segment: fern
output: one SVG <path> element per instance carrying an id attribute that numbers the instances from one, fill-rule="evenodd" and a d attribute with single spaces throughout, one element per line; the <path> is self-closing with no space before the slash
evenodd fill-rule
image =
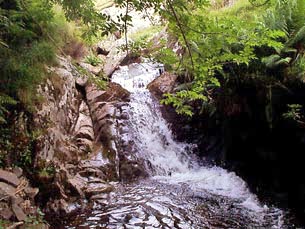
<path id="1" fill-rule="evenodd" d="M 301 44 L 301 43 L 305 44 L 305 24 L 304 26 L 300 28 L 297 32 L 291 39 L 287 44 L 289 46 L 296 46 L 297 44 Z"/>
<path id="2" fill-rule="evenodd" d="M 283 58 L 279 55 L 275 54 L 270 56 L 269 56 L 262 59 L 262 61 L 266 66 L 266 67 L 271 69 L 276 68 L 280 66 L 286 66 L 291 62 L 292 58 L 289 57 Z"/>

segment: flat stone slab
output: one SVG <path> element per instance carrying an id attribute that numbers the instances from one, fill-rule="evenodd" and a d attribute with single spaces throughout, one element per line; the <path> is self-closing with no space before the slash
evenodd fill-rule
<path id="1" fill-rule="evenodd" d="M 22 209 L 16 204 L 12 204 L 12 209 L 16 217 L 19 221 L 24 221 L 26 220 L 26 216 Z"/>
<path id="2" fill-rule="evenodd" d="M 4 195 L 2 194 L 9 196 L 14 196 L 16 191 L 16 188 L 11 185 L 8 184 L 3 182 L 0 182 L 0 196 L 1 194 Z"/>
<path id="3" fill-rule="evenodd" d="M 16 188 L 20 183 L 20 181 L 16 175 L 16 174 L 0 169 L 0 181 L 3 181 L 10 184 L 15 186 Z"/>
<path id="4" fill-rule="evenodd" d="M 96 195 L 104 193 L 109 193 L 113 191 L 114 189 L 114 187 L 110 185 L 102 184 L 97 184 L 96 186 L 92 186 L 87 188 L 85 191 L 85 193 L 87 198 Z"/>

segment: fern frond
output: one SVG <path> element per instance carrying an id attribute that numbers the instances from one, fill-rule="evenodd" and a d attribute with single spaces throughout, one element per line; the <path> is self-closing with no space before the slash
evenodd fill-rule
<path id="1" fill-rule="evenodd" d="M 3 95 L 5 94 L 1 95 L 0 96 L 0 107 L 4 105 L 16 105 L 17 103 L 18 102 L 11 97 L 7 95 Z"/>
<path id="2" fill-rule="evenodd" d="M 292 39 L 288 42 L 289 46 L 295 46 L 297 44 L 301 43 L 305 43 L 305 24 L 304 26 L 299 29 L 299 30 Z"/>

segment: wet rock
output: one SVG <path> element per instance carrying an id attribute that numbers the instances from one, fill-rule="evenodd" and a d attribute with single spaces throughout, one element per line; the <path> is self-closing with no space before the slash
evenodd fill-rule
<path id="1" fill-rule="evenodd" d="M 91 198 L 89 199 L 94 200 L 104 200 L 109 198 L 109 194 L 107 193 L 103 193 L 99 194 L 91 196 Z"/>
<path id="2" fill-rule="evenodd" d="M 158 99 L 160 99 L 162 98 L 164 93 L 167 93 L 172 92 L 175 86 L 177 80 L 177 76 L 173 74 L 166 72 L 164 72 L 161 76 L 152 81 L 147 87 L 152 94 Z"/>
<path id="3" fill-rule="evenodd" d="M 85 191 L 86 197 L 89 198 L 94 195 L 100 194 L 103 193 L 109 193 L 113 191 L 114 189 L 114 187 L 110 185 L 106 184 L 97 184 L 91 187 L 88 187 Z"/>
<path id="4" fill-rule="evenodd" d="M 99 169 L 95 168 L 86 168 L 88 169 L 79 172 L 79 175 L 83 177 L 93 176 L 101 178 L 106 178 L 105 174 Z"/>
<path id="5" fill-rule="evenodd" d="M 130 181 L 136 179 L 140 177 L 147 177 L 148 175 L 148 174 L 144 167 L 137 162 L 135 161 L 131 161 L 125 158 L 124 158 L 120 160 L 120 178 L 124 181 Z"/>
<path id="6" fill-rule="evenodd" d="M 99 178 L 95 177 L 90 177 L 89 176 L 88 181 L 89 186 L 91 184 L 98 183 L 105 184 L 105 181 Z"/>
<path id="7" fill-rule="evenodd" d="M 26 216 L 21 207 L 20 207 L 16 204 L 12 204 L 12 209 L 16 217 L 19 221 L 24 221 L 26 220 Z"/>
<path id="8" fill-rule="evenodd" d="M 118 145 L 115 140 L 119 132 L 116 120 L 117 115 L 121 111 L 117 108 L 116 104 L 128 100 L 130 93 L 119 85 L 114 83 L 109 83 L 107 90 L 103 91 L 99 90 L 96 86 L 92 85 L 88 85 L 86 88 L 86 92 L 89 106 L 94 128 L 95 141 L 102 143 L 104 150 L 104 156 L 108 158 L 112 163 L 116 163 L 115 160 L 119 151 Z M 115 174 L 114 170 L 111 174 Z M 119 107 L 123 105 L 121 103 Z M 115 166 L 112 167 L 115 168 Z"/>
<path id="9" fill-rule="evenodd" d="M 98 89 L 95 85 L 88 85 L 86 88 L 86 93 L 88 101 L 92 103 L 96 103 L 101 102 L 106 103 L 104 102 L 118 101 L 116 102 L 123 101 L 128 101 L 130 94 L 128 91 L 118 84 L 116 83 L 109 82 L 106 90 L 102 90 Z"/>
<path id="10" fill-rule="evenodd" d="M 0 169 L 0 181 L 3 181 L 12 185 L 16 187 L 20 184 L 20 181 L 16 175 L 16 174 L 9 172 Z"/>
<path id="11" fill-rule="evenodd" d="M 86 154 L 92 150 L 94 137 L 93 125 L 89 110 L 87 104 L 83 101 L 80 106 L 79 109 L 79 115 L 74 128 L 74 136 L 76 144 L 79 148 L 80 151 L 82 151 L 82 154 Z"/>

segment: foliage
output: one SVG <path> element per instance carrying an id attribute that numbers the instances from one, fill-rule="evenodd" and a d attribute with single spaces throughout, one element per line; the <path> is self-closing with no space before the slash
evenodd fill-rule
<path id="1" fill-rule="evenodd" d="M 0 125 L 6 123 L 5 115 L 9 112 L 6 107 L 7 106 L 12 105 L 16 105 L 17 103 L 14 99 L 6 95 L 0 95 Z"/>
<path id="2" fill-rule="evenodd" d="M 89 55 L 85 57 L 85 62 L 93 66 L 96 66 L 102 63 L 102 61 L 99 57 L 92 53 L 89 54 Z"/>
<path id="3" fill-rule="evenodd" d="M 37 226 L 38 225 L 42 225 L 47 222 L 44 219 L 44 215 L 45 215 L 41 210 L 40 208 L 37 208 L 36 214 L 34 216 L 33 214 L 28 216 L 25 221 L 26 225 L 26 228 L 33 228 L 31 227 L 36 228 Z"/>
<path id="4" fill-rule="evenodd" d="M 54 178 L 56 171 L 56 169 L 53 163 L 54 162 L 48 162 L 44 160 L 39 160 L 36 170 L 37 170 L 36 172 L 39 178 L 45 179 L 43 178 L 50 179 Z"/>
<path id="5" fill-rule="evenodd" d="M 294 120 L 296 121 L 300 121 L 302 119 L 301 110 L 302 109 L 302 105 L 298 104 L 288 104 L 288 110 L 287 112 L 283 114 L 283 118 L 288 119 Z"/>
<path id="6" fill-rule="evenodd" d="M 283 31 L 269 29 L 259 20 L 254 17 L 249 17 L 247 21 L 244 17 L 240 17 L 233 14 L 229 14 L 225 10 L 223 14 L 209 13 L 208 6 L 202 8 L 202 3 L 197 7 L 196 2 L 189 3 L 184 1 L 179 1 L 179 5 L 175 3 L 168 3 L 168 7 L 172 13 L 165 15 L 169 21 L 169 29 L 172 34 L 178 34 L 179 44 L 184 47 L 185 51 L 180 61 L 180 69 L 184 70 L 185 81 L 190 82 L 191 86 L 188 90 L 180 91 L 168 96 L 162 103 L 174 105 L 179 113 L 192 114 L 190 103 L 200 100 L 203 105 L 209 96 L 210 90 L 221 86 L 220 78 L 236 77 L 236 72 L 255 71 L 262 66 L 260 57 L 256 52 L 260 49 L 278 50 L 283 48 L 283 44 L 279 41 L 286 35 Z M 254 64 L 259 65 L 259 68 L 252 69 Z"/>
<path id="7" fill-rule="evenodd" d="M 74 66 L 80 74 L 88 76 L 88 80 L 91 82 L 93 82 L 96 86 L 102 90 L 105 90 L 108 84 L 109 78 L 101 73 L 101 75 L 97 76 L 93 74 L 88 74 L 87 70 L 78 65 L 74 65 Z"/>
<path id="8" fill-rule="evenodd" d="M 274 69 L 289 67 L 287 73 L 293 73 L 285 76 L 290 77 L 295 74 L 299 75 L 303 73 L 302 66 L 304 52 L 305 36 L 305 2 L 297 0 L 292 0 L 290 1 L 277 1 L 274 7 L 267 10 L 266 14 L 264 16 L 264 22 L 269 28 L 276 29 L 280 30 L 286 34 L 283 40 L 282 38 L 283 46 L 281 49 L 276 49 L 274 53 L 262 59 L 265 64 L 267 68 Z"/>
<path id="9" fill-rule="evenodd" d="M 26 172 L 30 167 L 32 165 L 33 151 L 34 144 L 38 136 L 36 131 L 31 130 L 28 124 L 29 117 L 25 114 L 17 114 L 17 111 L 9 115 L 9 122 L 0 125 L 0 167 L 11 166 L 15 165 L 23 168 Z"/>
<path id="10" fill-rule="evenodd" d="M 89 78 L 89 81 L 94 83 L 99 89 L 104 90 L 107 88 L 108 83 L 109 79 L 105 76 L 102 75 L 100 76 L 91 75 Z"/>
<path id="11" fill-rule="evenodd" d="M 143 50 L 147 48 L 148 46 L 148 44 L 146 40 L 144 39 L 136 41 L 129 41 L 126 46 L 125 44 L 120 46 L 119 49 L 120 51 L 127 52 L 130 56 L 131 57 L 137 57 L 141 56 Z"/>
<path id="12" fill-rule="evenodd" d="M 0 219 L 0 229 L 4 229 L 11 225 L 11 222 L 7 220 Z"/>

